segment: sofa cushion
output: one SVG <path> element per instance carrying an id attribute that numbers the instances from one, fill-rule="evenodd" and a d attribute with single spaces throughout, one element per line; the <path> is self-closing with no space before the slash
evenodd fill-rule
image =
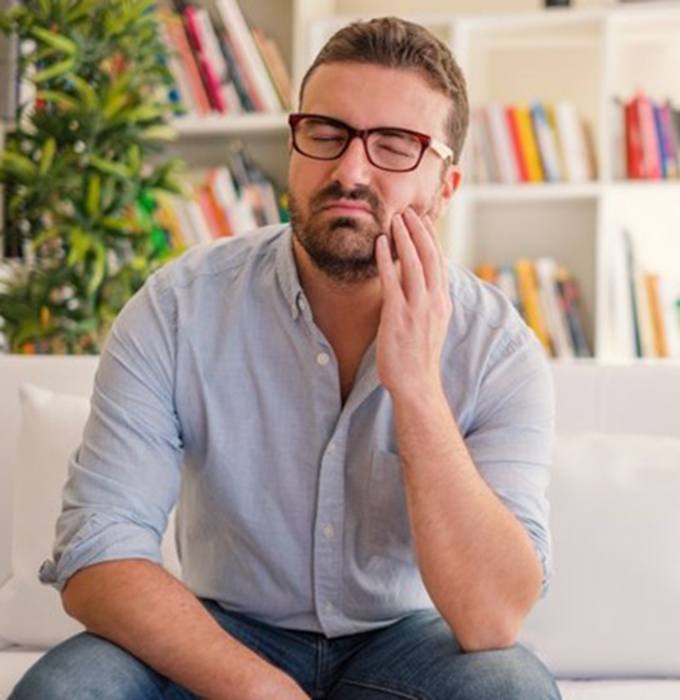
<path id="1" fill-rule="evenodd" d="M 55 393 L 32 385 L 23 385 L 20 390 L 22 414 L 13 475 L 12 570 L 10 578 L 0 587 L 0 637 L 14 643 L 28 646 L 49 647 L 82 630 L 82 626 L 63 612 L 59 594 L 52 588 L 39 583 L 37 573 L 41 563 L 52 551 L 56 521 L 61 509 L 61 492 L 66 479 L 69 458 L 78 445 L 89 411 L 89 401 L 81 397 Z M 174 517 L 171 517 L 163 545 L 164 565 L 175 574 L 180 574 L 174 545 Z"/>
<path id="2" fill-rule="evenodd" d="M 526 623 L 520 639 L 536 652 L 556 675 L 569 678 L 600 677 L 680 676 L 680 646 L 677 642 L 680 625 L 680 558 L 677 551 L 680 527 L 680 439 L 661 436 L 590 433 L 557 435 L 549 493 L 555 574 L 550 591 L 536 605 Z"/>

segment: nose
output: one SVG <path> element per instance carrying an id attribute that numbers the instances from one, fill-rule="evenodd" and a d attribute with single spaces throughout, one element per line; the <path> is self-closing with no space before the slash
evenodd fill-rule
<path id="1" fill-rule="evenodd" d="M 373 167 L 369 161 L 364 147 L 364 143 L 360 137 L 356 136 L 352 138 L 345 151 L 334 163 L 334 167 L 332 172 L 333 178 L 342 184 L 348 190 L 357 185 L 364 185 L 370 180 L 371 170 Z"/>

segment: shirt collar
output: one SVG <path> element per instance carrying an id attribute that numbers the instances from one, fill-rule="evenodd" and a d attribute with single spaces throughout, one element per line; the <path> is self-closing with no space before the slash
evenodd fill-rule
<path id="1" fill-rule="evenodd" d="M 300 283 L 292 246 L 292 228 L 289 224 L 278 239 L 275 262 L 276 274 L 293 319 L 296 320 L 301 312 L 308 311 L 308 305 L 304 298 L 304 293 Z"/>

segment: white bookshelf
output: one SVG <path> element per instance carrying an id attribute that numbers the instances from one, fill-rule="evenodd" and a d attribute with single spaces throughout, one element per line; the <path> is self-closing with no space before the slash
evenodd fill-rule
<path id="1" fill-rule="evenodd" d="M 276 0 L 239 0 L 246 20 L 274 38 L 292 75 L 295 96 L 309 62 L 332 32 L 354 19 L 398 13 L 427 26 L 451 47 L 466 73 L 472 106 L 501 102 L 571 100 L 592 125 L 599 171 L 597 180 L 581 184 L 475 185 L 467 180 L 467 153 L 463 161 L 463 184 L 441 226 L 446 252 L 457 263 L 473 268 L 478 262 L 507 263 L 521 256 L 551 255 L 570 269 L 580 283 L 584 303 L 588 338 L 598 361 L 626 360 L 632 358 L 632 346 L 617 312 L 622 300 L 620 228 L 627 225 L 638 243 L 643 264 L 680 279 L 680 182 L 625 182 L 618 177 L 610 105 L 613 95 L 628 98 L 640 86 L 653 98 L 670 97 L 680 104 L 680 3 L 667 2 L 605 7 L 605 0 L 587 0 L 598 7 L 581 7 L 538 10 L 539 0 L 493 1 L 479 8 L 481 13 L 455 13 L 449 8 L 483 5 L 451 0 Z M 287 114 L 252 113 L 232 116 L 182 117 L 176 120 L 177 139 L 166 147 L 165 155 L 180 154 L 192 170 L 224 164 L 230 141 L 240 140 L 282 191 L 286 189 L 288 161 Z M 521 7 L 521 11 L 498 14 L 487 9 Z"/>
<path id="2" fill-rule="evenodd" d="M 680 105 L 680 4 L 666 2 L 617 7 L 567 8 L 498 14 L 453 14 L 445 12 L 404 16 L 429 27 L 452 48 L 466 75 L 471 105 L 570 100 L 591 125 L 597 155 L 598 179 L 580 184 L 558 183 L 514 185 L 468 183 L 469 151 L 463 155 L 463 185 L 455 197 L 443 229 L 446 253 L 456 262 L 472 268 L 480 262 L 509 264 L 519 257 L 551 256 L 568 267 L 580 283 L 588 339 L 598 361 L 623 361 L 635 358 L 630 329 L 621 320 L 620 308 L 626 302 L 620 229 L 629 227 L 642 266 L 680 282 L 680 181 L 622 181 L 615 168 L 616 155 L 610 105 L 614 95 L 628 100 L 639 87 L 654 99 L 670 98 Z M 360 14 L 329 16 L 309 29 L 310 58 L 332 32 L 352 20 L 391 13 L 384 0 L 365 1 Z M 353 2 L 338 0 L 338 10 Z"/>

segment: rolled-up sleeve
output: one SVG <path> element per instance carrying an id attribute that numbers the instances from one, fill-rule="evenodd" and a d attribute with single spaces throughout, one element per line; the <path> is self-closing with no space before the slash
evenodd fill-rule
<path id="1" fill-rule="evenodd" d="M 53 558 L 44 562 L 39 571 L 40 581 L 62 590 L 67 580 L 79 569 L 96 563 L 118 559 L 139 558 L 162 563 L 160 544 L 170 512 L 178 496 L 182 458 L 182 438 L 174 400 L 174 377 L 176 338 L 176 311 L 171 289 L 163 287 L 160 276 L 154 275 L 128 303 L 114 323 L 106 342 L 95 377 L 90 413 L 80 446 L 71 457 L 68 477 L 63 493 L 63 507 L 57 522 Z"/>
<path id="2" fill-rule="evenodd" d="M 553 572 L 549 523 L 549 505 L 546 497 L 555 421 L 555 405 L 553 379 L 545 353 L 537 339 L 528 330 L 514 338 L 492 353 L 479 388 L 475 417 L 465 437 L 466 445 L 481 476 L 504 504 L 524 526 L 533 543 L 543 570 L 542 595 L 546 592 Z"/>

